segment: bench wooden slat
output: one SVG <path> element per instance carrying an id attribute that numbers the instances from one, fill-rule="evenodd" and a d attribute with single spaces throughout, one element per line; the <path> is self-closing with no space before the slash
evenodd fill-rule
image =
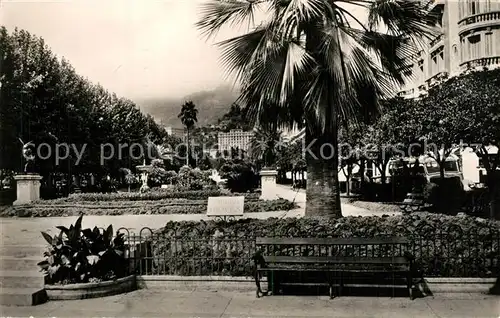
<path id="1" fill-rule="evenodd" d="M 296 264 L 363 264 L 384 265 L 391 264 L 400 265 L 409 264 L 409 260 L 404 257 L 399 256 L 397 257 L 348 257 L 330 256 L 318 257 L 288 256 L 264 256 L 265 263 L 275 264 L 279 263 Z"/>
<path id="2" fill-rule="evenodd" d="M 395 244 L 408 244 L 409 240 L 404 237 L 394 237 L 366 238 L 282 238 L 260 237 L 256 237 L 256 245 L 372 245 Z"/>

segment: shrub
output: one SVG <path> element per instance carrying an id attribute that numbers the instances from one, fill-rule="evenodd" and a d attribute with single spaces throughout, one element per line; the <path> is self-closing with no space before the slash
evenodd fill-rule
<path id="1" fill-rule="evenodd" d="M 193 200 L 200 199 L 206 199 L 211 196 L 220 196 L 223 194 L 218 190 L 201 191 L 195 190 L 182 191 L 158 189 L 157 190 L 153 190 L 147 193 L 140 193 L 136 192 L 130 193 L 111 193 L 107 194 L 95 193 L 87 193 L 73 194 L 66 198 L 57 199 L 60 201 L 67 202 L 96 201 L 133 201 L 156 200 L 172 199 L 177 198 L 189 199 Z"/>
<path id="2" fill-rule="evenodd" d="M 0 191 L 0 205 L 9 205 L 13 203 L 16 199 L 16 189 L 3 189 L 1 190 Z"/>
<path id="3" fill-rule="evenodd" d="M 295 208 L 298 206 L 293 202 L 291 202 L 285 199 L 279 198 L 281 199 L 264 201 L 245 202 L 245 209 L 244 209 L 246 213 L 251 212 L 255 212 L 278 211 L 287 211 Z"/>
<path id="4" fill-rule="evenodd" d="M 355 237 L 404 236 L 410 239 L 410 251 L 416 258 L 416 263 L 426 276 L 457 277 L 493 277 L 500 271 L 500 222 L 468 217 L 456 217 L 420 212 L 409 215 L 386 217 L 348 217 L 327 220 L 286 218 L 270 218 L 265 220 L 245 219 L 222 223 L 212 222 L 168 222 L 164 228 L 156 232 L 151 244 L 153 255 L 152 274 L 193 275 L 252 275 L 253 265 L 251 261 L 255 251 L 255 236 L 316 237 Z M 177 244 L 176 240 L 181 240 L 183 244 Z M 315 252 L 310 248 L 309 253 Z"/>
<path id="5" fill-rule="evenodd" d="M 457 212 L 463 205 L 465 201 L 465 194 L 460 178 L 448 178 L 442 179 L 438 178 L 433 180 L 424 187 L 424 200 L 433 206 L 429 210 L 433 212 L 438 212 L 450 215 L 455 215 Z"/>
<path id="6" fill-rule="evenodd" d="M 249 191 L 253 191 L 257 186 L 259 181 L 259 177 L 254 170 L 251 164 L 242 160 L 233 160 L 229 161 L 222 165 L 219 172 L 222 179 L 227 179 L 226 184 L 227 188 L 231 190 L 231 192 L 239 192 L 243 193 Z"/>
<path id="7" fill-rule="evenodd" d="M 124 277 L 127 273 L 125 254 L 125 246 L 123 234 L 117 233 L 115 238 L 113 238 L 113 229 L 111 224 L 102 234 L 97 227 L 86 229 L 81 229 L 82 215 L 77 220 L 74 226 L 72 224 L 69 229 L 63 226 L 58 226 L 60 233 L 52 237 L 48 234 L 42 231 L 42 235 L 49 245 L 49 249 L 44 253 L 45 259 L 38 264 L 43 272 L 47 277 L 48 284 L 63 284 L 97 282 L 104 280 L 112 280 L 117 278 Z"/>

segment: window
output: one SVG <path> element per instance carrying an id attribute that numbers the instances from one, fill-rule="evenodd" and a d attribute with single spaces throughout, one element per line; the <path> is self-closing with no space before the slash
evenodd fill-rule
<path id="1" fill-rule="evenodd" d="M 478 34 L 476 35 L 470 36 L 468 39 L 468 45 L 469 49 L 468 52 L 468 58 L 471 60 L 480 58 L 480 35 Z"/>
<path id="2" fill-rule="evenodd" d="M 500 30 L 497 29 L 495 32 L 496 32 L 496 42 L 494 46 L 494 48 L 495 46 L 497 51 L 496 54 L 499 55 L 500 55 Z M 500 2 L 499 5 L 500 7 Z"/>
<path id="3" fill-rule="evenodd" d="M 461 41 L 461 62 L 463 62 L 468 59 L 468 57 L 466 47 L 466 43 L 465 38 L 462 38 Z"/>
<path id="4" fill-rule="evenodd" d="M 485 35 L 485 56 L 488 57 L 493 55 L 493 41 L 492 32 L 487 32 Z"/>
<path id="5" fill-rule="evenodd" d="M 478 7 L 479 3 L 476 1 L 473 0 L 469 2 L 469 13 L 470 15 L 474 15 L 479 13 L 479 9 Z"/>

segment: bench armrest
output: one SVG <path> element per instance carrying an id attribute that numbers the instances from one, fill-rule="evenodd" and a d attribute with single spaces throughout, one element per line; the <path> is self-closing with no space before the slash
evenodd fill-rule
<path id="1" fill-rule="evenodd" d="M 257 268 L 266 267 L 265 260 L 263 256 L 261 251 L 259 249 L 252 257 L 253 263 L 254 261 L 255 268 Z"/>
<path id="2" fill-rule="evenodd" d="M 404 256 L 408 261 L 413 262 L 415 260 L 415 256 L 411 253 L 407 251 L 404 254 Z"/>

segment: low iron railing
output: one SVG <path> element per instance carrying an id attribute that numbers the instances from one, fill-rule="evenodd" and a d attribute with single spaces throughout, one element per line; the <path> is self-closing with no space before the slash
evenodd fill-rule
<path id="1" fill-rule="evenodd" d="M 238 233 L 225 226 L 225 222 L 221 222 L 219 227 L 208 226 L 204 228 L 196 227 L 186 230 L 153 231 L 149 228 L 142 228 L 138 234 L 130 233 L 125 228 L 119 231 L 125 231 L 129 248 L 130 271 L 140 275 L 220 276 L 253 276 L 253 257 L 256 251 L 255 236 L 292 237 L 309 237 L 308 233 L 317 233 L 320 238 L 321 228 L 303 230 L 293 227 L 279 229 L 281 235 L 274 233 L 261 233 L 252 229 L 250 237 L 247 228 Z M 464 231 L 461 227 L 448 228 L 448 232 L 426 225 L 419 229 L 422 234 L 414 233 L 404 235 L 410 239 L 409 251 L 415 256 L 417 265 L 426 277 L 495 277 L 500 270 L 500 229 L 486 228 Z M 386 254 L 387 250 L 373 246 L 364 249 L 345 251 L 352 255 L 375 255 Z M 364 237 L 374 237 L 369 233 L 365 233 Z M 336 232 L 327 237 L 337 237 Z M 314 247 L 308 255 L 314 255 Z M 385 236 L 398 235 L 389 233 Z"/>

